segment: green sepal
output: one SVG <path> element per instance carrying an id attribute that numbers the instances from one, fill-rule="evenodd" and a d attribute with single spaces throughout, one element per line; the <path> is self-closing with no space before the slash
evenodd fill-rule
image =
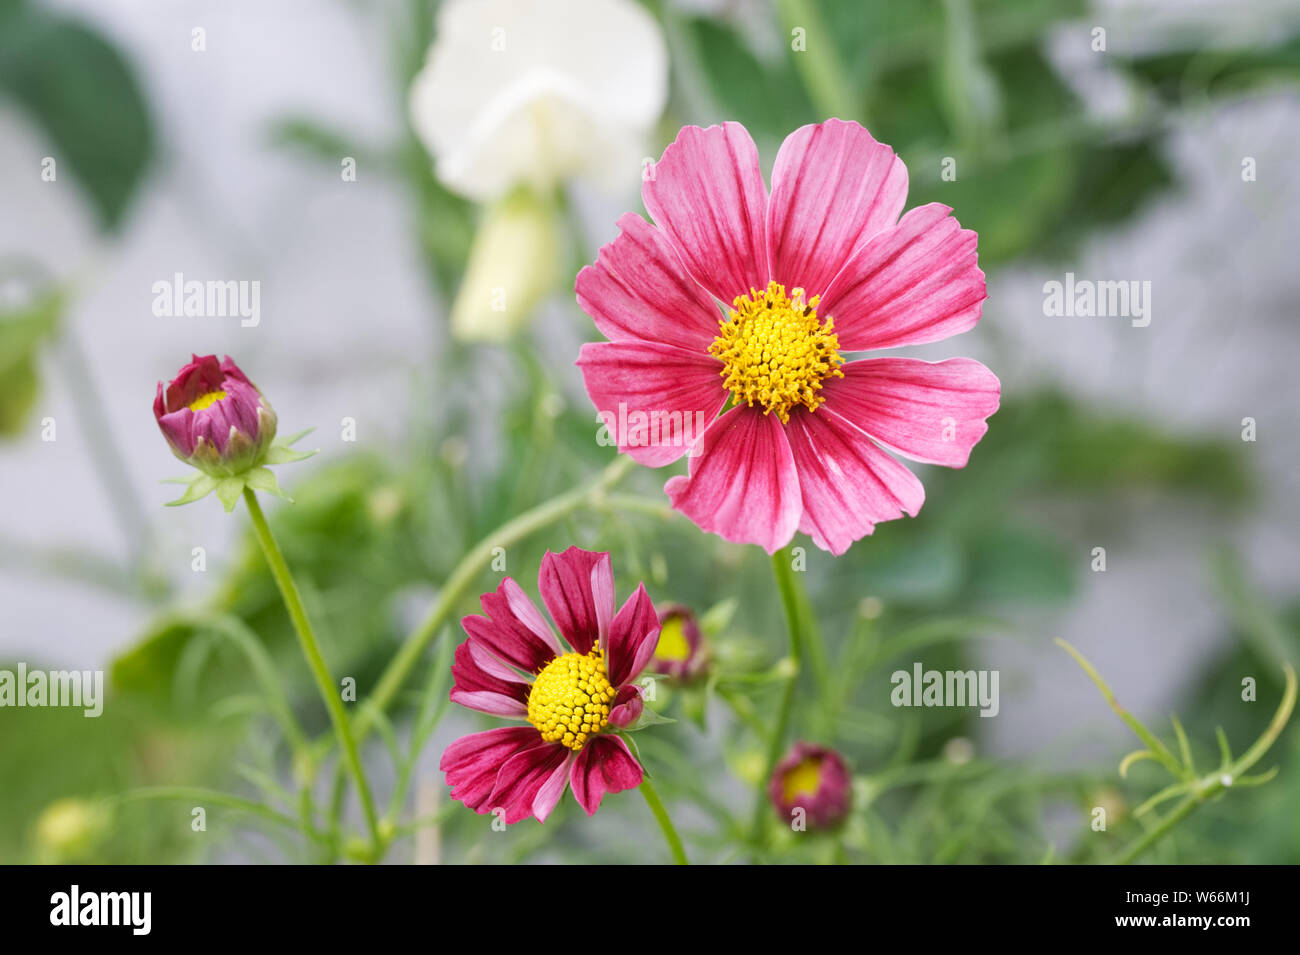
<path id="1" fill-rule="evenodd" d="M 216 492 L 218 497 L 227 513 L 232 512 L 244 489 L 247 475 L 247 471 L 245 474 L 220 479 L 216 486 Z"/>
<path id="2" fill-rule="evenodd" d="M 263 464 L 272 465 L 291 463 L 309 458 L 318 453 L 319 449 L 304 452 L 291 449 L 287 444 L 277 444 L 268 449 L 263 459 Z"/>
<path id="3" fill-rule="evenodd" d="M 190 479 L 178 478 L 166 479 L 167 483 L 181 483 L 187 481 L 188 486 L 181 498 L 165 503 L 170 507 L 183 505 L 202 499 L 218 487 L 219 480 L 202 472 Z"/>
<path id="4" fill-rule="evenodd" d="M 676 723 L 675 719 L 663 716 L 648 706 L 643 704 L 642 712 L 632 724 L 620 728 L 620 733 L 627 733 L 636 732 L 649 726 L 663 724 Z"/>
<path id="5" fill-rule="evenodd" d="M 247 472 L 242 476 L 247 486 L 253 489 L 267 492 L 288 501 L 293 502 L 291 498 L 280 489 L 275 473 L 264 467 L 258 467 Z"/>

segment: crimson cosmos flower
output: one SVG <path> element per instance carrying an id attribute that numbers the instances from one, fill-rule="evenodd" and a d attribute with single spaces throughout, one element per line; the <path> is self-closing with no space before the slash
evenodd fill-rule
<path id="1" fill-rule="evenodd" d="M 963 230 L 941 203 L 919 206 L 901 217 L 909 182 L 903 161 L 856 123 L 832 120 L 793 131 L 777 153 L 769 196 L 753 141 L 741 124 L 684 128 L 643 178 L 642 197 L 655 225 L 630 212 L 619 220 L 620 233 L 576 279 L 577 300 L 609 341 L 583 345 L 578 361 L 588 393 L 622 452 L 653 468 L 690 454 L 689 476 L 673 477 L 664 485 L 672 506 L 707 531 L 774 552 L 802 530 L 820 547 L 839 555 L 880 522 L 918 513 L 925 497 L 921 482 L 885 449 L 917 461 L 962 468 L 999 403 L 1000 382 L 984 365 L 963 357 L 935 363 L 893 356 L 846 362 L 842 354 L 935 342 L 970 329 L 977 323 L 986 294 L 973 231 Z"/>
<path id="2" fill-rule="evenodd" d="M 228 355 L 219 363 L 215 355 L 193 356 L 191 362 L 183 367 L 168 385 L 158 383 L 154 406 L 155 418 L 173 453 L 180 459 L 213 477 L 226 477 L 240 474 L 260 465 L 276 434 L 277 418 L 270 405 Z"/>
<path id="3" fill-rule="evenodd" d="M 798 741 L 774 769 L 769 785 L 769 794 L 772 802 L 783 819 L 789 820 L 795 808 L 803 808 L 809 828 L 827 828 L 835 825 L 847 815 L 851 802 L 851 775 L 842 757 L 835 750 Z"/>
<path id="4" fill-rule="evenodd" d="M 440 763 L 454 798 L 480 814 L 501 810 L 508 824 L 532 816 L 544 823 L 568 786 L 589 816 L 595 813 L 605 792 L 618 792 L 641 785 L 644 771 L 621 738 L 612 732 L 635 724 L 643 709 L 640 688 L 633 683 L 655 652 L 660 626 L 652 603 L 641 584 L 617 613 L 610 556 L 572 547 L 560 554 L 546 553 L 539 572 L 539 592 L 567 647 L 517 583 L 507 577 L 496 591 L 480 597 L 485 616 L 469 615 L 461 621 L 469 638 L 456 649 L 450 700 L 481 712 L 522 721 L 523 725 L 493 729 L 463 737 L 446 748 Z"/>

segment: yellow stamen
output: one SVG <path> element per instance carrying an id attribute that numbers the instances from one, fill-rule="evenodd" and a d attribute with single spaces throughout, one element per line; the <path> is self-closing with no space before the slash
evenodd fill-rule
<path id="1" fill-rule="evenodd" d="M 587 740 L 604 729 L 617 692 L 609 682 L 602 652 L 597 647 L 588 654 L 566 653 L 551 661 L 536 677 L 528 700 L 527 717 L 547 742 L 558 742 L 573 750 L 580 750 Z"/>
<path id="2" fill-rule="evenodd" d="M 821 786 L 821 757 L 805 759 L 785 774 L 782 784 L 784 798 L 787 803 L 792 803 L 800 796 L 815 796 Z"/>
<path id="3" fill-rule="evenodd" d="M 725 364 L 721 374 L 736 402 L 762 406 L 765 414 L 775 412 L 783 423 L 788 422 L 790 409 L 801 404 L 813 412 L 826 399 L 819 393 L 826 377 L 843 377 L 837 339 L 830 316 L 821 325 L 816 310 L 820 295 L 805 301 L 803 288 L 794 287 L 788 299 L 784 286 L 772 281 L 763 293 L 751 288 L 749 296 L 736 296 L 729 317 L 721 321 L 719 334 L 708 350 Z"/>
<path id="4" fill-rule="evenodd" d="M 223 389 L 202 394 L 187 406 L 194 412 L 201 411 L 227 397 L 227 393 Z"/>

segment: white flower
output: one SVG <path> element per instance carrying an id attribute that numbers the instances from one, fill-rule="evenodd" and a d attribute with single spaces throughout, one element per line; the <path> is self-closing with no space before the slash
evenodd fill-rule
<path id="1" fill-rule="evenodd" d="M 439 13 L 437 37 L 410 91 L 411 116 L 416 133 L 436 159 L 438 176 L 449 188 L 478 201 L 498 198 L 521 183 L 545 192 L 569 177 L 583 177 L 608 190 L 637 181 L 647 133 L 662 111 L 667 93 L 667 53 L 656 20 L 632 0 L 447 0 Z"/>
<path id="2" fill-rule="evenodd" d="M 461 341 L 506 341 L 523 327 L 540 301 L 554 288 L 560 265 L 559 251 L 563 246 L 563 237 L 553 206 L 524 187 L 490 206 L 475 238 L 461 285 L 450 313 L 452 334 Z"/>

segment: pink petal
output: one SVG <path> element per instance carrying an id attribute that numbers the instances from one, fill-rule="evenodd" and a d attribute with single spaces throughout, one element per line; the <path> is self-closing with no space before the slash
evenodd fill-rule
<path id="1" fill-rule="evenodd" d="M 853 254 L 825 292 L 818 307 L 819 316 L 832 315 L 841 350 L 850 352 L 935 342 L 968 330 L 978 322 L 985 294 L 985 276 L 978 266 L 976 232 L 962 229 L 945 205 L 933 203 L 910 210 L 895 227 L 877 235 Z"/>
<path id="2" fill-rule="evenodd" d="M 988 368 L 973 359 L 959 358 L 933 363 L 913 359 L 888 357 L 850 362 L 841 367 L 845 378 L 828 380 L 823 390 L 826 406 L 879 441 L 912 460 L 964 468 L 975 445 L 987 431 L 985 420 L 999 408 L 1000 382 Z"/>
<path id="3" fill-rule="evenodd" d="M 672 477 L 664 486 L 672 505 L 703 529 L 737 543 L 756 543 L 771 554 L 789 542 L 797 528 L 802 507 L 796 466 L 779 417 L 744 406 L 737 406 L 715 421 L 707 430 L 690 462 L 689 477 Z"/>
<path id="4" fill-rule="evenodd" d="M 503 764 L 517 753 L 537 745 L 542 738 L 535 728 L 527 726 L 498 728 L 461 737 L 448 746 L 440 759 L 440 770 L 446 774 L 447 783 L 452 787 L 451 797 L 479 813 L 487 813 L 491 807 L 489 798 L 495 786 L 498 773 Z"/>
<path id="5" fill-rule="evenodd" d="M 496 592 L 481 595 L 481 604 L 487 616 L 471 615 L 462 619 L 462 625 L 469 635 L 502 660 L 514 667 L 528 673 L 536 673 L 558 654 L 560 647 L 558 641 L 545 624 L 544 619 L 512 579 L 506 578 Z"/>
<path id="6" fill-rule="evenodd" d="M 706 350 L 718 331 L 721 314 L 717 303 L 691 276 L 663 232 L 632 212 L 619 219 L 620 235 L 600 249 L 595 265 L 582 268 L 574 284 L 579 305 L 594 321 L 598 329 L 611 341 L 649 341 L 696 350 Z"/>
<path id="7" fill-rule="evenodd" d="M 593 816 L 599 807 L 604 794 L 619 792 L 639 786 L 643 778 L 643 770 L 620 737 L 602 734 L 589 740 L 578 753 L 570 772 L 570 783 L 576 799 L 589 816 Z"/>
<path id="8" fill-rule="evenodd" d="M 584 343 L 577 364 L 582 371 L 587 392 L 619 449 L 648 467 L 659 467 L 677 460 L 699 439 L 708 425 L 717 417 L 729 394 L 722 384 L 721 363 L 704 349 L 689 351 L 670 345 L 630 342 Z"/>
<path id="9" fill-rule="evenodd" d="M 876 523 L 901 517 L 903 512 L 915 516 L 924 502 L 924 488 L 914 475 L 858 429 L 824 405 L 811 413 L 802 407 L 793 412 L 786 432 L 797 468 L 804 509 L 799 529 L 810 535 L 817 546 L 840 556 L 856 540 L 871 533 Z"/>
<path id="10" fill-rule="evenodd" d="M 564 780 L 572 752 L 561 744 L 540 742 L 540 735 L 533 731 L 539 744 L 512 756 L 501 765 L 495 784 L 486 804 L 491 811 L 502 809 L 504 820 L 509 825 L 533 815 L 544 822 L 562 794 Z M 558 774 L 561 782 L 557 792 L 555 779 Z"/>
<path id="11" fill-rule="evenodd" d="M 651 659 L 657 646 L 660 626 L 657 611 L 641 583 L 619 611 L 611 625 L 606 662 L 608 677 L 612 686 L 619 686 L 636 677 Z"/>
<path id="12" fill-rule="evenodd" d="M 611 619 L 614 615 L 614 606 L 615 596 L 611 562 L 607 554 L 606 559 L 597 561 L 592 568 L 590 577 L 591 591 L 596 598 L 594 604 L 597 620 L 598 646 L 604 651 L 607 647 L 611 623 Z M 604 594 L 608 594 L 609 600 L 602 599 Z"/>
<path id="13" fill-rule="evenodd" d="M 643 202 L 658 226 L 663 229 L 693 278 L 725 304 L 754 288 L 761 290 L 767 286 L 768 272 L 765 226 L 767 197 L 756 146 L 743 126 L 732 121 L 719 126 L 683 128 L 658 163 L 649 168 L 642 186 Z"/>
<path id="14" fill-rule="evenodd" d="M 908 183 L 907 168 L 891 147 L 877 142 L 866 129 L 854 122 L 832 119 L 820 124 L 804 126 L 789 135 L 778 152 L 772 172 L 772 190 L 767 212 L 767 231 L 773 279 L 789 288 L 803 287 L 809 297 L 825 292 L 841 267 L 866 240 L 895 225 L 907 199 Z"/>
<path id="15" fill-rule="evenodd" d="M 539 575 L 539 587 L 544 602 L 561 633 L 576 653 L 587 654 L 600 640 L 600 621 L 613 617 L 614 595 L 612 574 L 592 575 L 596 565 L 602 562 L 609 563 L 609 554 L 586 551 L 574 546 L 559 554 L 548 551 L 543 558 Z"/>
<path id="16" fill-rule="evenodd" d="M 560 800 L 568 784 L 571 767 L 577 758 L 577 753 L 570 750 L 563 761 L 557 765 L 543 783 L 533 800 L 532 813 L 540 824 L 545 822 Z"/>
<path id="17" fill-rule="evenodd" d="M 619 688 L 608 718 L 609 723 L 618 728 L 625 728 L 635 723 L 644 710 L 641 686 L 628 682 Z"/>
<path id="18" fill-rule="evenodd" d="M 454 682 L 450 695 L 451 701 L 489 714 L 514 718 L 524 718 L 531 687 L 513 671 L 480 645 L 472 637 L 457 647 L 451 670 Z"/>

